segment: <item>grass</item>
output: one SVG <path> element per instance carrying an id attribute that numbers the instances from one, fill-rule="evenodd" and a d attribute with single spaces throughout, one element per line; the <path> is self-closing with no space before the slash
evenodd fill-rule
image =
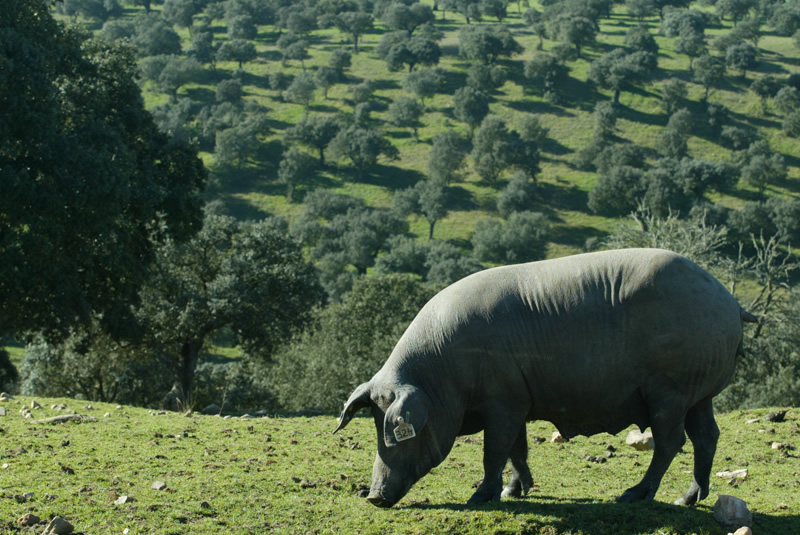
<path id="1" fill-rule="evenodd" d="M 16 527 L 15 520 L 29 511 L 44 519 L 57 515 L 67 518 L 80 533 L 190 533 L 489 533 L 567 535 L 636 534 L 671 535 L 695 533 L 713 535 L 729 533 L 714 520 L 712 507 L 719 494 L 731 494 L 746 501 L 754 515 L 754 532 L 773 535 L 800 534 L 798 459 L 793 451 L 772 450 L 770 442 L 798 443 L 800 417 L 790 411 L 786 422 L 745 424 L 748 419 L 765 416 L 766 409 L 720 415 L 721 438 L 713 471 L 748 468 L 750 475 L 736 489 L 712 474 L 711 496 L 694 509 L 668 505 L 689 486 L 692 459 L 690 444 L 676 457 L 653 503 L 618 505 L 613 499 L 642 476 L 652 454 L 629 449 L 624 443 L 626 433 L 577 438 L 565 444 L 531 442 L 530 463 L 536 484 L 527 498 L 475 507 L 462 506 L 473 491 L 472 485 L 481 478 L 482 435 L 459 438 L 448 459 L 415 485 L 397 507 L 379 511 L 355 494 L 368 483 L 376 446 L 372 419 L 358 417 L 339 435 L 330 434 L 336 423 L 332 416 L 237 419 L 168 413 L 98 403 L 88 410 L 85 400 L 37 399 L 46 408 L 33 410 L 33 419 L 24 419 L 18 411 L 33 399 L 22 397 L 3 404 L 9 415 L 0 418 L 2 445 L 0 452 L 0 533 L 33 533 Z M 98 419 L 90 422 L 58 424 L 35 423 L 37 419 L 65 413 L 49 408 L 58 403 Z M 548 423 L 529 424 L 529 437 L 549 437 L 554 428 Z M 602 455 L 609 443 L 618 450 L 604 465 L 585 461 L 587 455 Z M 166 491 L 150 489 L 155 480 L 167 483 Z M 115 505 L 116 498 L 124 495 L 134 498 L 130 503 Z M 34 497 L 25 503 L 14 497 L 32 491 Z"/>

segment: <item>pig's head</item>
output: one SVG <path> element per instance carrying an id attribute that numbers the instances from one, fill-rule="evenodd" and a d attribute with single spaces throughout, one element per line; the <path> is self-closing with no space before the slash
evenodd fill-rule
<path id="1" fill-rule="evenodd" d="M 363 408 L 370 408 L 375 422 L 378 436 L 378 450 L 374 464 L 370 492 L 367 499 L 376 506 L 390 507 L 399 501 L 417 481 L 443 460 L 453 443 L 455 434 L 448 440 L 443 437 L 437 437 L 435 422 L 430 399 L 423 390 L 409 384 L 377 384 L 370 382 L 359 386 L 346 403 L 337 428 L 334 433 L 345 427 L 357 411 Z"/>

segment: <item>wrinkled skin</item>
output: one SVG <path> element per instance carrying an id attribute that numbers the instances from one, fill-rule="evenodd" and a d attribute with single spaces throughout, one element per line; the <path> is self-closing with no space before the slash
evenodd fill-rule
<path id="1" fill-rule="evenodd" d="M 713 417 L 712 398 L 730 382 L 742 339 L 742 321 L 755 321 L 716 279 L 685 258 L 664 250 L 634 249 L 587 254 L 561 259 L 491 269 L 472 275 L 446 288 L 425 305 L 399 341 L 386 363 L 370 381 L 359 386 L 347 401 L 336 431 L 345 427 L 359 409 L 371 409 L 378 434 L 378 446 L 368 501 L 386 508 L 398 502 L 417 481 L 445 459 L 457 436 L 484 431 L 484 480 L 467 503 L 482 503 L 526 494 L 533 482 L 527 463 L 526 421 L 541 419 L 552 422 L 565 437 L 618 432 L 632 424 L 652 428 L 655 444 L 653 459 L 643 479 L 617 499 L 623 502 L 653 499 L 666 470 L 688 436 L 694 447 L 694 477 L 689 490 L 675 503 L 691 505 L 707 496 L 710 472 L 719 432 Z M 509 459 L 512 467 L 512 480 L 503 488 L 502 472 Z M 416 436 L 406 433 L 412 425 Z"/>

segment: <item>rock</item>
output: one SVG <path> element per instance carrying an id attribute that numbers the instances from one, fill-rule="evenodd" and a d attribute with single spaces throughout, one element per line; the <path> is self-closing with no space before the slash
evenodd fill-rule
<path id="1" fill-rule="evenodd" d="M 739 529 L 735 532 L 728 535 L 753 535 L 753 534 L 752 530 L 748 527 L 747 528 L 746 526 Z"/>
<path id="2" fill-rule="evenodd" d="M 17 522 L 18 526 L 23 527 L 33 526 L 39 523 L 41 519 L 33 513 L 28 513 L 19 518 Z"/>
<path id="3" fill-rule="evenodd" d="M 202 501 L 200 504 L 200 508 L 203 509 L 208 509 L 211 507 L 208 501 Z"/>
<path id="4" fill-rule="evenodd" d="M 729 495 L 720 495 L 714 506 L 714 516 L 717 521 L 724 526 L 728 527 L 745 526 L 752 526 L 752 514 L 747 507 L 747 504 L 742 500 Z"/>
<path id="5" fill-rule="evenodd" d="M 781 410 L 777 411 L 770 412 L 765 416 L 765 420 L 772 422 L 779 423 L 784 421 L 787 410 Z"/>
<path id="6" fill-rule="evenodd" d="M 716 473 L 716 476 L 727 479 L 731 479 L 734 478 L 740 481 L 745 480 L 748 476 L 748 469 L 740 469 L 739 470 L 729 471 L 724 471 Z"/>
<path id="7" fill-rule="evenodd" d="M 560 432 L 556 431 L 552 434 L 551 442 L 554 443 L 562 443 L 567 442 L 567 439 L 562 436 Z"/>
<path id="8" fill-rule="evenodd" d="M 104 415 L 104 418 L 110 417 L 112 415 L 108 412 L 107 411 Z"/>
<path id="9" fill-rule="evenodd" d="M 87 415 L 75 414 L 66 414 L 64 415 L 56 416 L 37 420 L 33 423 L 41 424 L 42 423 L 64 423 L 68 421 L 83 421 L 81 420 L 90 421 L 96 421 L 96 418 Z"/>
<path id="10" fill-rule="evenodd" d="M 74 526 L 65 519 L 61 517 L 57 516 L 50 521 L 44 531 L 42 535 L 66 535 L 71 534 L 74 530 Z"/>
<path id="11" fill-rule="evenodd" d="M 86 408 L 84 409 L 89 410 L 94 410 L 94 409 L 93 405 L 90 404 L 84 407 Z"/>
<path id="12" fill-rule="evenodd" d="M 5 416 L 7 415 L 7 411 L 4 407 L 0 407 L 0 417 Z"/>
<path id="13" fill-rule="evenodd" d="M 626 440 L 626 444 L 637 450 L 641 451 L 654 450 L 654 443 L 653 436 L 651 431 L 647 431 L 643 433 L 637 430 L 631 430 L 627 436 Z"/>
<path id="14" fill-rule="evenodd" d="M 201 414 L 206 415 L 219 415 L 221 412 L 221 407 L 215 404 L 211 404 L 202 409 Z"/>
<path id="15" fill-rule="evenodd" d="M 15 500 L 20 503 L 26 503 L 30 501 L 34 498 L 35 494 L 32 492 L 27 492 L 22 494 L 14 496 Z"/>
<path id="16" fill-rule="evenodd" d="M 32 400 L 30 404 L 30 407 L 32 410 L 37 409 L 41 409 L 42 407 L 37 401 L 33 400 Z"/>
<path id="17" fill-rule="evenodd" d="M 167 488 L 167 484 L 165 482 L 161 481 L 156 481 L 151 485 L 151 489 L 160 491 L 165 489 Z"/>
<path id="18" fill-rule="evenodd" d="M 0 402 L 10 401 L 15 399 L 13 396 L 5 392 L 1 392 L 3 393 L 0 393 Z"/>
<path id="19" fill-rule="evenodd" d="M 113 502 L 117 505 L 121 505 L 129 503 L 133 502 L 133 498 L 129 496 L 125 495 L 121 495 Z"/>

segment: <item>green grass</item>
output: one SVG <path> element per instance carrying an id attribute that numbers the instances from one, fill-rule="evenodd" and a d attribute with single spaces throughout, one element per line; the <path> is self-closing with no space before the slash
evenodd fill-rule
<path id="1" fill-rule="evenodd" d="M 652 454 L 629 449 L 624 443 L 626 433 L 577 438 L 565 444 L 531 443 L 530 462 L 536 486 L 526 498 L 476 507 L 463 506 L 481 476 L 482 435 L 459 438 L 449 457 L 416 485 L 396 507 L 380 511 L 356 496 L 357 490 L 368 484 L 376 446 L 374 427 L 370 418 L 357 418 L 339 435 L 330 434 L 336 423 L 334 417 L 270 417 L 245 420 L 193 415 L 189 417 L 98 403 L 89 411 L 85 402 L 67 399 L 37 399 L 46 408 L 34 410 L 32 419 L 25 419 L 18 413 L 32 398 L 18 397 L 19 404 L 3 403 L 9 414 L 0 419 L 0 533 L 19 533 L 14 520 L 29 511 L 43 518 L 62 515 L 83 533 L 200 533 L 404 533 L 607 534 L 728 534 L 713 518 L 712 508 L 718 494 L 731 494 L 746 501 L 754 515 L 754 533 L 776 535 L 800 534 L 798 463 L 796 452 L 771 450 L 771 441 L 798 445 L 800 418 L 790 411 L 786 422 L 745 424 L 745 420 L 765 415 L 767 409 L 719 415 L 721 438 L 713 471 L 747 468 L 751 475 L 736 488 L 712 474 L 711 495 L 695 509 L 668 505 L 689 486 L 692 459 L 690 444 L 677 456 L 664 480 L 654 503 L 619 505 L 613 499 L 642 476 Z M 92 423 L 38 424 L 34 420 L 65 413 L 48 408 L 58 403 L 98 419 Z M 609 443 L 618 449 L 616 455 L 603 465 L 585 461 L 587 455 L 601 456 Z M 529 424 L 529 437 L 549 437 L 554 428 L 546 423 Z M 116 496 L 132 496 L 133 502 L 115 506 Z M 35 496 L 24 504 L 14 497 L 30 491 Z M 164 491 L 149 488 L 157 480 L 168 484 Z"/>

